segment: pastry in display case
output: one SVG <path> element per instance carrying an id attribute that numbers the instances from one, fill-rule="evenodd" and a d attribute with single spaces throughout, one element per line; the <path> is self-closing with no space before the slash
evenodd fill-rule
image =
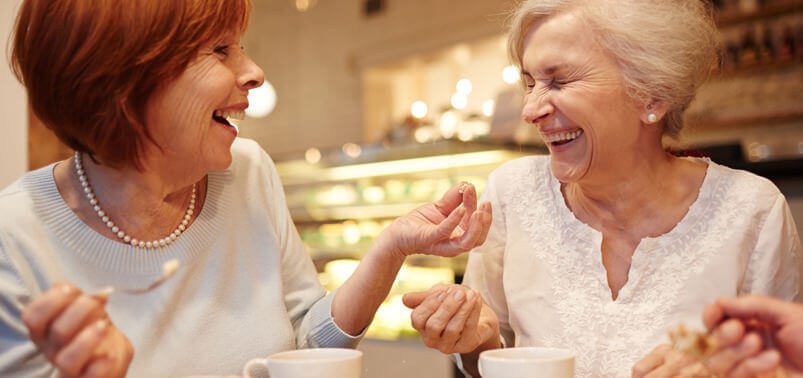
<path id="1" fill-rule="evenodd" d="M 283 182 L 292 218 L 318 269 L 320 281 L 329 291 L 339 287 L 356 267 L 358 261 L 369 248 L 375 238 L 390 222 L 423 204 L 438 199 L 453 185 L 462 181 L 472 183 L 481 194 L 488 174 L 505 161 L 543 151 L 531 147 L 461 142 L 446 140 L 433 143 L 398 146 L 362 146 L 358 157 L 339 152 L 310 161 L 303 159 L 277 161 L 277 168 Z M 436 284 L 460 282 L 467 257 L 465 254 L 454 258 L 414 255 L 409 257 L 399 273 L 389 296 L 379 309 L 376 318 L 367 332 L 367 337 L 393 339 L 415 334 L 409 323 L 410 310 L 403 306 L 401 298 L 405 292 L 425 290 Z"/>

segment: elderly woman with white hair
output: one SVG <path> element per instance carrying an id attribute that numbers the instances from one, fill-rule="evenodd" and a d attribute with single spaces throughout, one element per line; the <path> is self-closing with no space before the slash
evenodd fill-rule
<path id="1" fill-rule="evenodd" d="M 476 376 L 478 354 L 484 350 L 506 346 L 536 346 L 568 348 L 576 354 L 576 376 L 630 376 L 634 365 L 658 345 L 668 342 L 667 331 L 680 323 L 702 329 L 700 314 L 705 304 L 721 296 L 764 294 L 791 300 L 798 295 L 801 244 L 785 198 L 770 181 L 743 171 L 727 168 L 707 159 L 676 157 L 666 151 L 662 139 L 679 135 L 687 108 L 716 62 L 717 32 L 709 10 L 701 0 L 531 0 L 523 2 L 514 14 L 508 48 L 514 64 L 519 65 L 526 92 L 521 118 L 537 129 L 549 149 L 549 156 L 531 156 L 509 162 L 492 172 L 484 195 L 496 212 L 485 244 L 471 251 L 462 286 L 438 286 L 426 292 L 407 294 L 405 304 L 414 309 L 411 320 L 427 345 L 446 353 L 460 353 L 464 369 Z M 659 348 L 646 372 L 661 376 L 678 374 Z M 757 353 L 761 346 L 748 345 L 740 353 Z"/>

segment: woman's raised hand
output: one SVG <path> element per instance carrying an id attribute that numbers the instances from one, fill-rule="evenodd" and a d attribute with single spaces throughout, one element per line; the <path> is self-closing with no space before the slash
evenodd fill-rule
<path id="1" fill-rule="evenodd" d="M 22 319 L 28 329 L 31 340 L 62 375 L 69 377 L 124 377 L 135 351 L 126 336 L 111 323 L 105 309 L 106 297 L 101 295 L 86 296 L 77 287 L 64 283 L 54 285 L 54 286 L 26 306 L 22 313 Z"/>
<path id="2" fill-rule="evenodd" d="M 499 341 L 499 322 L 492 310 L 486 305 L 479 294 L 467 287 L 459 285 L 437 285 L 427 291 L 404 294 L 403 303 L 413 310 L 411 317 L 412 326 L 420 333 L 424 342 L 428 347 L 436 349 L 445 354 L 458 353 L 469 353 L 486 343 L 494 343 L 493 347 L 498 347 Z"/>
<path id="3" fill-rule="evenodd" d="M 459 183 L 444 194 L 440 200 L 424 205 L 397 219 L 383 233 L 380 237 L 384 239 L 388 248 L 393 252 L 403 256 L 419 253 L 450 257 L 458 255 L 484 243 L 490 226 L 492 213 L 490 203 L 484 203 L 477 207 L 477 194 L 473 185 L 466 183 Z"/>

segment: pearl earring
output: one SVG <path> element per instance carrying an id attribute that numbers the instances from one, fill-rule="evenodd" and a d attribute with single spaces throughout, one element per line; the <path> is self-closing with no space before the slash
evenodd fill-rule
<path id="1" fill-rule="evenodd" d="M 647 117 L 647 121 L 650 123 L 655 123 L 658 121 L 658 117 L 653 113 L 649 113 Z"/>

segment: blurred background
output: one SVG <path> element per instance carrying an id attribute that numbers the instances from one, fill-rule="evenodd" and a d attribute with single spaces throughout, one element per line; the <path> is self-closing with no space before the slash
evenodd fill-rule
<path id="1" fill-rule="evenodd" d="M 392 219 L 438 197 L 458 180 L 473 182 L 481 193 L 488 173 L 506 160 L 530 154 L 547 153 L 534 129 L 520 122 L 521 94 L 518 71 L 506 59 L 505 21 L 515 1 L 502 0 L 255 0 L 250 28 L 243 42 L 250 55 L 265 70 L 267 84 L 251 93 L 248 118 L 241 123 L 241 136 L 257 140 L 277 162 L 293 217 L 320 273 L 321 280 L 330 290 L 344 281 L 372 240 Z M 703 87 L 688 113 L 688 126 L 679 140 L 668 140 L 666 145 L 679 153 L 709 157 L 718 163 L 754 172 L 773 180 L 787 196 L 800 230 L 803 234 L 803 0 L 722 0 L 714 2 L 723 45 L 720 71 Z M 421 344 L 410 325 L 408 312 L 401 304 L 400 293 L 423 290 L 438 282 L 460 282 L 466 258 L 446 259 L 418 257 L 409 260 L 363 343 L 368 377 L 458 377 L 447 358 Z M 0 187 L 6 186 L 23 173 L 67 157 L 71 153 L 27 111 L 25 93 L 4 65 L 0 71 L 0 104 L 7 118 L 0 144 Z M 19 0 L 10 0 L 0 3 L 0 19 L 4 34 L 10 32 Z"/>

